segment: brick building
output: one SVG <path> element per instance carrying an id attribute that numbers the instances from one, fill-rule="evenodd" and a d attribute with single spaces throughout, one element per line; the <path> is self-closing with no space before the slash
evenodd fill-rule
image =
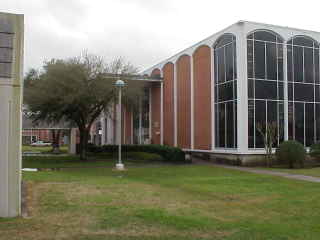
<path id="1" fill-rule="evenodd" d="M 264 153 L 262 136 L 257 129 L 258 124 L 266 128 L 271 121 L 277 124 L 277 138 L 275 146 L 287 139 L 294 139 L 300 142 L 306 147 L 320 140 L 320 102 L 319 51 L 320 33 L 311 31 L 251 22 L 240 21 L 146 70 L 142 73 L 151 76 L 160 76 L 164 80 L 152 85 L 146 92 L 146 97 L 142 102 L 139 112 L 131 113 L 125 113 L 124 133 L 125 143 L 142 143 L 146 140 L 156 144 L 164 144 L 172 146 L 177 146 L 189 151 L 209 153 L 216 156 L 226 155 L 230 158 L 249 162 L 251 156 Z"/>

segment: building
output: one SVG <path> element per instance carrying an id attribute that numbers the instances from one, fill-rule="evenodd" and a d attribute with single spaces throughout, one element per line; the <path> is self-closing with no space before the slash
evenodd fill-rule
<path id="1" fill-rule="evenodd" d="M 275 146 L 287 139 L 294 139 L 300 142 L 306 147 L 320 140 L 320 88 L 319 65 L 319 51 L 320 33 L 311 31 L 251 22 L 240 21 L 223 30 L 161 62 L 142 73 L 151 76 L 159 76 L 164 79 L 160 84 L 151 86 L 139 113 L 135 113 L 127 119 L 127 133 L 134 139 L 125 143 L 143 143 L 136 136 L 144 139 L 148 138 L 153 143 L 177 146 L 189 151 L 209 153 L 214 156 L 226 156 L 243 162 L 250 161 L 251 156 L 264 153 L 263 138 L 256 126 L 268 127 L 268 123 L 274 122 L 277 126 L 277 140 Z"/>

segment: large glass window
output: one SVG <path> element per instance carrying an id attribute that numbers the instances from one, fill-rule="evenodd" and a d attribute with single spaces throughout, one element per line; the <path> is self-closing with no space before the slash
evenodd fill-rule
<path id="1" fill-rule="evenodd" d="M 313 143 L 320 140 L 320 127 L 319 123 L 320 109 L 320 93 L 319 70 L 319 44 L 311 38 L 304 36 L 296 36 L 287 42 L 288 81 L 288 108 L 289 112 L 288 117 L 288 127 L 289 139 L 297 140 L 306 146 L 310 146 Z"/>
<path id="2" fill-rule="evenodd" d="M 215 147 L 222 148 L 237 148 L 237 84 L 236 55 L 236 39 L 234 35 L 230 34 L 225 34 L 218 39 L 214 47 L 215 77 L 214 83 L 215 95 Z"/>
<path id="3" fill-rule="evenodd" d="M 247 55 L 248 77 L 248 139 L 249 148 L 263 148 L 264 144 L 263 137 L 257 129 L 257 126 L 261 126 L 266 129 L 264 131 L 265 133 L 269 123 L 276 123 L 277 127 L 277 141 L 275 145 L 278 145 L 283 138 L 284 127 L 284 103 L 283 62 L 283 41 L 278 35 L 270 31 L 262 30 L 250 34 L 247 38 Z"/>

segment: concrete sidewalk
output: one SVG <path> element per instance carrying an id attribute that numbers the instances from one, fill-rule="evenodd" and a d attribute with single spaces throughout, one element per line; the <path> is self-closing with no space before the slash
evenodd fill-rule
<path id="1" fill-rule="evenodd" d="M 320 177 L 315 177 L 304 175 L 294 174 L 276 171 L 267 170 L 257 169 L 253 168 L 236 166 L 232 166 L 221 164 L 216 164 L 201 160 L 198 160 L 198 159 L 194 162 L 198 164 L 203 164 L 212 165 L 217 167 L 221 167 L 223 168 L 237 170 L 245 172 L 260 174 L 264 174 L 269 175 L 278 176 L 286 178 L 300 180 L 304 181 L 315 182 L 320 183 Z"/>

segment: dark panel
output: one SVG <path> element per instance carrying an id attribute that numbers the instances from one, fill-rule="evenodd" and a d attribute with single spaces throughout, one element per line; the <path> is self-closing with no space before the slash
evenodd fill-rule
<path id="1" fill-rule="evenodd" d="M 315 115 L 316 121 L 316 137 L 317 141 L 320 141 L 320 104 L 316 104 L 316 117 Z"/>
<path id="2" fill-rule="evenodd" d="M 255 42 L 254 45 L 254 64 L 255 74 L 255 78 L 261 79 L 265 79 L 265 44 L 261 42 Z"/>
<path id="3" fill-rule="evenodd" d="M 218 85 L 219 93 L 218 92 L 219 96 L 218 94 L 219 99 L 217 100 L 221 101 L 225 101 L 232 100 L 233 98 L 233 82 L 231 81 L 220 85 Z"/>
<path id="4" fill-rule="evenodd" d="M 290 102 L 288 104 L 288 136 L 290 140 L 294 139 L 294 122 L 293 118 L 294 114 L 293 108 L 293 104 L 294 103 Z"/>
<path id="5" fill-rule="evenodd" d="M 253 100 L 249 100 L 248 103 L 248 147 L 250 148 L 254 148 L 254 102 Z"/>
<path id="6" fill-rule="evenodd" d="M 299 37 L 295 37 L 293 40 L 293 45 L 305 46 L 309 47 L 313 47 L 313 43 L 314 41 L 308 38 L 306 38 L 302 36 L 297 36 Z"/>
<path id="7" fill-rule="evenodd" d="M 295 82 L 303 82 L 303 48 L 301 47 L 294 46 L 293 49 L 293 55 L 294 73 L 294 78 L 293 78 Z"/>
<path id="8" fill-rule="evenodd" d="M 236 42 L 233 42 L 233 54 L 234 60 L 233 58 L 234 64 L 234 79 L 237 79 L 237 65 L 236 58 L 237 60 L 236 55 L 237 57 L 236 50 Z"/>
<path id="9" fill-rule="evenodd" d="M 256 129 L 257 129 L 258 124 L 262 125 L 264 128 L 266 125 L 266 105 L 265 101 L 255 101 L 256 109 L 255 115 L 255 119 Z M 264 147 L 264 143 L 263 136 L 256 130 L 256 147 L 258 148 L 262 148 Z"/>
<path id="10" fill-rule="evenodd" d="M 314 61 L 315 69 L 315 83 L 319 84 L 320 83 L 319 80 L 319 49 L 315 49 L 314 52 L 314 57 L 315 63 Z"/>
<path id="11" fill-rule="evenodd" d="M 279 118 L 279 132 L 278 130 L 279 134 L 279 143 L 283 142 L 284 138 L 284 103 L 282 102 L 278 102 L 278 106 Z"/>
<path id="12" fill-rule="evenodd" d="M 295 127 L 295 140 L 299 141 L 300 143 L 304 144 L 304 104 L 302 103 L 295 103 L 294 106 Z"/>
<path id="13" fill-rule="evenodd" d="M 288 99 L 289 101 L 293 101 L 293 83 L 288 83 Z"/>
<path id="14" fill-rule="evenodd" d="M 277 50 L 278 66 L 278 80 L 282 81 L 284 79 L 283 74 L 283 46 L 282 44 L 278 44 L 277 46 Z"/>
<path id="15" fill-rule="evenodd" d="M 315 142 L 314 135 L 314 105 L 313 103 L 311 104 L 306 103 L 305 106 L 305 124 L 306 142 L 306 146 L 310 146 Z"/>
<path id="16" fill-rule="evenodd" d="M 233 46 L 231 43 L 229 46 L 228 44 L 225 48 L 226 60 L 225 58 L 226 66 L 226 79 L 227 81 L 232 80 L 234 79 L 233 64 Z"/>
<path id="17" fill-rule="evenodd" d="M 267 122 L 268 124 L 272 123 L 276 123 L 276 124 L 278 123 L 277 118 L 278 107 L 278 103 L 275 101 L 268 101 L 267 104 Z M 276 146 L 276 142 L 274 146 L 275 148 Z"/>
<path id="18" fill-rule="evenodd" d="M 234 111 L 233 113 L 234 108 L 233 106 L 233 102 L 229 102 L 227 103 L 226 104 L 226 110 L 227 116 L 226 114 L 227 126 L 227 130 L 226 128 L 227 134 L 226 132 L 227 138 L 227 146 L 228 148 L 232 148 L 235 147 L 234 144 Z"/>
<path id="19" fill-rule="evenodd" d="M 278 82 L 278 100 L 283 100 L 284 98 L 284 86 L 283 82 Z"/>
<path id="20" fill-rule="evenodd" d="M 218 39 L 216 43 L 215 48 L 218 48 L 223 46 L 227 44 L 233 42 L 231 41 L 235 40 L 235 37 L 233 35 L 229 34 L 226 34 L 224 35 Z"/>
<path id="21" fill-rule="evenodd" d="M 265 31 L 258 31 L 254 33 L 254 39 L 257 40 L 268 41 L 272 42 L 276 42 L 276 35 L 273 34 L 273 33 Z"/>
<path id="22" fill-rule="evenodd" d="M 308 48 L 304 48 L 304 81 L 308 83 L 314 83 L 314 73 L 313 53 L 313 49 Z"/>
<path id="23" fill-rule="evenodd" d="M 267 68 L 267 79 L 273 80 L 277 80 L 277 51 L 276 44 L 274 43 L 266 43 L 266 56 Z"/>
<path id="24" fill-rule="evenodd" d="M 311 84 L 295 83 L 294 86 L 294 97 L 295 101 L 304 101 L 313 102 L 314 100 L 314 86 L 315 85 Z"/>
<path id="25" fill-rule="evenodd" d="M 254 77 L 253 70 L 253 42 L 252 40 L 248 40 L 247 43 L 247 62 L 248 74 L 248 78 L 252 78 Z"/>
<path id="26" fill-rule="evenodd" d="M 254 98 L 254 80 L 250 80 L 249 78 L 248 83 L 248 98 Z"/>
<path id="27" fill-rule="evenodd" d="M 290 45 L 288 45 L 287 48 L 287 66 L 288 82 L 292 82 L 293 80 L 293 70 L 292 65 L 293 67 L 293 61 L 292 54 L 293 54 L 292 50 L 292 46 Z"/>
<path id="28" fill-rule="evenodd" d="M 277 82 L 275 81 L 268 81 L 259 80 L 255 81 L 255 98 L 260 99 L 277 99 Z"/>
<path id="29" fill-rule="evenodd" d="M 220 83 L 225 82 L 225 57 L 224 48 L 221 48 L 216 50 L 218 61 L 218 80 Z"/>

